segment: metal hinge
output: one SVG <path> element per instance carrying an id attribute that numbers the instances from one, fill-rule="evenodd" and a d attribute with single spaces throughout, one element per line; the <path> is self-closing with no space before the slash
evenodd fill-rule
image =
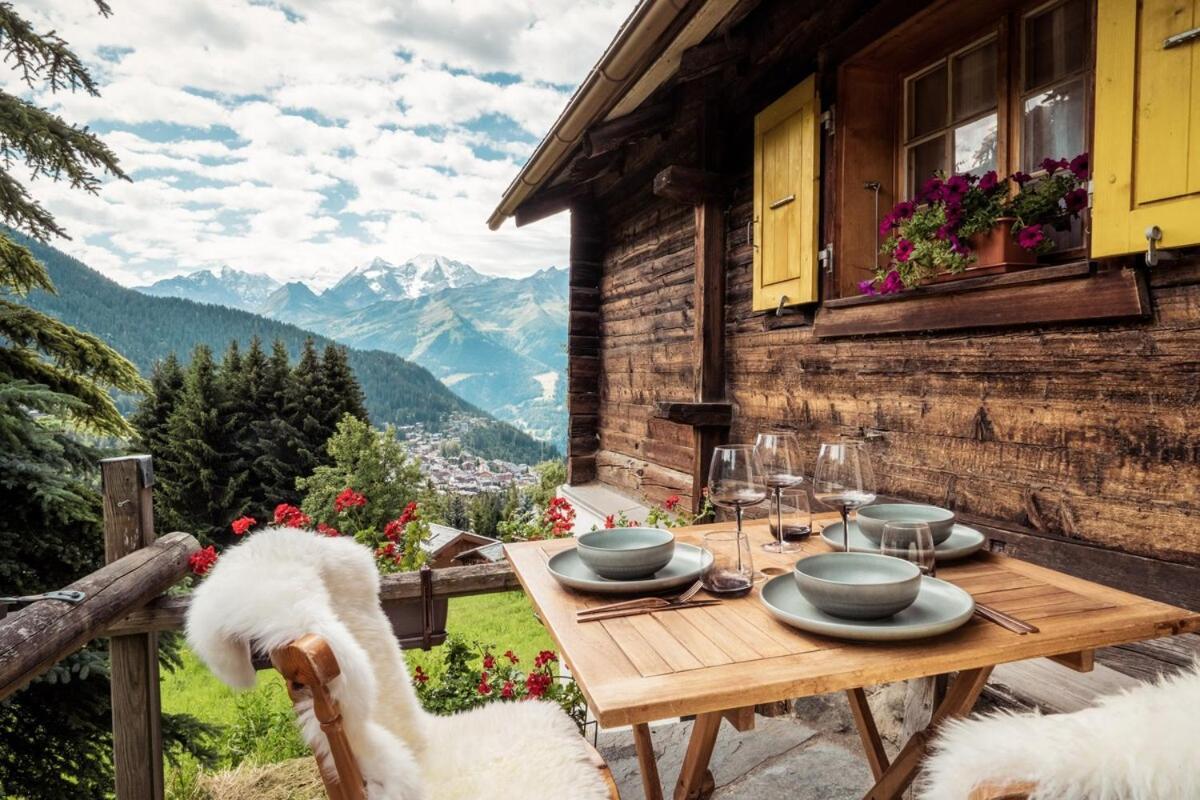
<path id="1" fill-rule="evenodd" d="M 84 592 L 77 590 L 57 590 L 39 594 L 13 597 L 0 597 L 0 619 L 7 615 L 8 605 L 25 604 L 46 600 L 56 600 L 74 604 L 82 602 L 86 597 Z"/>
<path id="2" fill-rule="evenodd" d="M 835 107 L 831 107 L 823 113 L 820 118 L 822 126 L 831 136 L 835 133 Z"/>
<path id="3" fill-rule="evenodd" d="M 831 242 L 825 245 L 818 253 L 818 261 L 822 268 L 828 273 L 832 274 L 834 261 L 834 244 Z"/>

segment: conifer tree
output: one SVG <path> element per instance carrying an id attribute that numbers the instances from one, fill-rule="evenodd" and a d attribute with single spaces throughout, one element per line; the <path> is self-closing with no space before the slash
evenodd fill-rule
<path id="1" fill-rule="evenodd" d="M 284 502 L 295 505 L 301 501 L 295 485 L 297 477 L 307 474 L 301 463 L 308 464 L 308 460 L 299 458 L 296 453 L 308 451 L 300 433 L 292 424 L 293 412 L 291 408 L 292 373 L 287 350 L 283 342 L 277 339 L 273 344 L 272 353 L 264 369 L 262 382 L 257 395 L 257 405 L 263 412 L 251 425 L 252 435 L 258 446 L 258 452 L 251 466 L 251 481 L 261 487 L 263 505 L 250 513 L 261 521 L 274 504 Z"/>
<path id="2" fill-rule="evenodd" d="M 324 419 L 324 381 L 321 362 L 312 337 L 305 340 L 298 363 L 291 373 L 286 396 L 286 418 L 299 435 L 292 453 L 297 475 L 309 475 L 317 466 L 326 463 L 325 444 L 333 432 L 337 422 Z"/>
<path id="3" fill-rule="evenodd" d="M 150 381 L 150 390 L 130 421 L 138 431 L 139 448 L 154 457 L 157 463 L 165 451 L 167 440 L 167 424 L 184 384 L 184 374 L 176 355 L 172 353 L 154 365 Z"/>
<path id="4" fill-rule="evenodd" d="M 322 356 L 323 378 L 323 421 L 332 431 L 345 415 L 349 414 L 363 421 L 369 421 L 363 392 L 349 364 L 346 348 L 330 342 L 325 348 Z"/>

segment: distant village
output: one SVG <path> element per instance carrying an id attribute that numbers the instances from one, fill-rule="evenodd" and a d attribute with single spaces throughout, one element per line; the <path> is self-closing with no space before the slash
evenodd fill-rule
<path id="1" fill-rule="evenodd" d="M 477 420 L 471 416 L 455 414 L 443 426 L 443 431 L 430 432 L 420 423 L 397 427 L 397 434 L 404 440 L 409 452 L 419 459 L 422 472 L 440 490 L 469 496 L 483 492 L 504 490 L 512 485 L 522 488 L 536 484 L 537 476 L 531 465 L 496 459 L 486 459 L 473 455 L 461 447 L 460 438 Z"/>

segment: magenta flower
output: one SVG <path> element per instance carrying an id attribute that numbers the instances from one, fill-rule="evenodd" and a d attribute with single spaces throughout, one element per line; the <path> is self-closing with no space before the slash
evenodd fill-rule
<path id="1" fill-rule="evenodd" d="M 953 227 L 947 224 L 939 226 L 935 233 L 935 237 L 939 240 L 946 240 L 953 235 Z"/>
<path id="2" fill-rule="evenodd" d="M 1070 162 L 1068 167 L 1078 180 L 1083 181 L 1087 180 L 1090 176 L 1090 162 L 1089 153 L 1085 152 L 1074 157 Z"/>
<path id="3" fill-rule="evenodd" d="M 912 217 L 915 211 L 915 204 L 911 201 L 902 201 L 894 206 L 892 212 L 898 221 L 902 221 Z"/>
<path id="4" fill-rule="evenodd" d="M 919 192 L 918 197 L 922 202 L 934 202 L 941 199 L 943 182 L 941 178 L 934 176 L 928 179 L 923 183 Z"/>
<path id="5" fill-rule="evenodd" d="M 1077 213 L 1087 207 L 1088 203 L 1088 194 L 1086 189 L 1079 187 L 1066 194 L 1064 198 L 1064 202 L 1066 209 L 1069 213 Z"/>
<path id="6" fill-rule="evenodd" d="M 978 186 L 980 190 L 986 193 L 995 189 L 999 185 L 996 170 L 988 170 L 979 180 Z"/>
<path id="7" fill-rule="evenodd" d="M 899 272 L 895 270 L 891 270 L 884 279 L 879 289 L 880 294 L 893 294 L 902 291 L 903 285 Z"/>
<path id="8" fill-rule="evenodd" d="M 962 175 L 954 175 L 947 179 L 942 186 L 942 198 L 946 203 L 954 205 L 960 204 L 970 188 L 970 181 Z"/>
<path id="9" fill-rule="evenodd" d="M 948 238 L 952 252 L 962 256 L 969 255 L 970 251 L 969 247 L 961 241 L 957 235 L 951 234 Z"/>
<path id="10" fill-rule="evenodd" d="M 1039 166 L 1049 174 L 1047 175 L 1053 175 L 1058 169 L 1066 169 L 1070 163 L 1065 159 L 1054 159 L 1047 157 L 1042 160 Z"/>
<path id="11" fill-rule="evenodd" d="M 871 296 L 878 294 L 878 292 L 875 286 L 875 279 L 871 279 L 860 281 L 857 285 L 861 294 Z"/>
<path id="12" fill-rule="evenodd" d="M 915 248 L 912 242 L 906 239 L 900 239 L 895 248 L 893 254 L 897 261 L 904 262 L 908 260 Z"/>
<path id="13" fill-rule="evenodd" d="M 1015 171 L 1011 177 L 1019 186 L 1023 186 L 1027 183 L 1032 180 L 1032 176 L 1021 171 Z"/>
<path id="14" fill-rule="evenodd" d="M 879 226 L 879 235 L 883 237 L 889 236 L 890 231 L 896 226 L 897 221 L 892 212 L 883 217 Z"/>
<path id="15" fill-rule="evenodd" d="M 1023 248 L 1031 251 L 1037 249 L 1045 239 L 1045 235 L 1040 226 L 1026 226 L 1021 228 L 1017 235 L 1018 244 Z"/>

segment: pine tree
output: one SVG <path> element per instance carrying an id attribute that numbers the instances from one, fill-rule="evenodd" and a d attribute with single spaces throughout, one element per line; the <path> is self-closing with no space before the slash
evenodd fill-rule
<path id="1" fill-rule="evenodd" d="M 130 421 L 137 430 L 139 448 L 154 457 L 157 463 L 165 451 L 168 421 L 183 388 L 184 374 L 176 355 L 172 353 L 154 365 L 150 381 L 150 389 Z"/>
<path id="2" fill-rule="evenodd" d="M 173 479 L 162 482 L 159 487 L 171 527 L 192 532 L 204 543 L 228 541 L 228 523 L 241 514 L 243 508 L 239 506 L 241 485 L 228 469 L 234 455 L 228 427 L 228 402 L 209 348 L 201 344 L 194 351 L 177 404 L 168 421 L 168 445 L 163 457 Z"/>
<path id="3" fill-rule="evenodd" d="M 445 525 L 461 530 L 469 530 L 471 525 L 471 519 L 464 497 L 457 493 L 450 493 L 446 503 L 445 512 Z"/>
<path id="4" fill-rule="evenodd" d="M 312 339 L 308 338 L 305 342 L 298 362 L 290 375 L 286 397 L 286 418 L 299 436 L 292 451 L 297 475 L 309 475 L 317 467 L 326 463 L 325 444 L 333 433 L 336 420 L 331 426 L 329 420 L 324 418 L 324 381 L 321 362 Z"/>
<path id="5" fill-rule="evenodd" d="M 369 421 L 363 392 L 349 364 L 346 347 L 330 343 L 325 348 L 322 355 L 323 377 L 323 421 L 331 430 L 335 429 L 342 417 L 349 414 L 363 421 Z"/>
<path id="6" fill-rule="evenodd" d="M 138 394 L 148 388 L 132 364 L 98 338 L 80 332 L 17 301 L 35 289 L 53 294 L 55 288 L 43 266 L 5 230 L 0 228 L 0 509 L 0 582 L 5 594 L 22 594 L 58 588 L 97 568 L 103 561 L 100 501 L 95 489 L 98 452 L 81 441 L 80 432 L 126 437 L 133 432 L 114 406 L 109 390 Z M 111 789 L 109 685 L 104 647 L 93 645 L 53 666 L 48 673 L 0 705 L 0 795 L 30 798 L 102 798 Z M 8 92 L 0 91 L 0 144 L 5 154 L 0 171 L 0 221 L 41 241 L 66 234 L 53 217 L 13 175 L 18 162 L 32 179 L 65 180 L 73 188 L 96 192 L 104 175 L 125 178 L 113 153 L 94 134 Z M 0 4 L 0 54 L 31 90 L 98 92 L 89 74 L 64 41 L 54 34 L 38 34 L 8 3 Z M 106 16 L 109 8 L 101 0 L 97 8 Z"/>
<path id="7" fill-rule="evenodd" d="M 276 340 L 263 373 L 263 379 L 258 391 L 256 405 L 260 413 L 251 426 L 252 435 L 258 446 L 258 452 L 251 466 L 252 482 L 260 486 L 262 493 L 262 506 L 249 512 L 261 521 L 266 520 L 268 511 L 277 503 L 299 504 L 301 497 L 295 486 L 297 477 L 307 474 L 303 469 L 311 461 L 296 454 L 303 452 L 307 453 L 301 434 L 292 424 L 293 412 L 291 408 L 292 372 L 286 347 L 282 341 Z"/>

